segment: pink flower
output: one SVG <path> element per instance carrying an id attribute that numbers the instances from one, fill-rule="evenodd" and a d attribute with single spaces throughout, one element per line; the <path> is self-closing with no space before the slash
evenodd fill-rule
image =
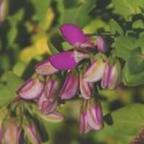
<path id="1" fill-rule="evenodd" d="M 37 78 L 31 78 L 27 80 L 17 91 L 17 93 L 21 98 L 29 100 L 30 98 L 30 100 L 33 99 L 38 98 L 41 94 L 44 87 L 44 83 L 42 82 Z"/>
<path id="2" fill-rule="evenodd" d="M 105 61 L 101 59 L 97 59 L 97 60 L 93 62 L 89 68 L 87 70 L 84 75 L 84 80 L 88 82 L 96 82 L 102 79 L 104 73 L 105 65 Z"/>
<path id="3" fill-rule="evenodd" d="M 106 50 L 106 44 L 104 39 L 100 36 L 99 35 L 96 39 L 96 47 L 99 52 L 105 52 Z"/>
<path id="4" fill-rule="evenodd" d="M 103 77 L 101 83 L 101 87 L 104 88 L 114 89 L 120 82 L 121 76 L 121 70 L 120 63 L 118 61 L 114 64 L 110 64 L 109 62 L 106 63 Z"/>
<path id="5" fill-rule="evenodd" d="M 80 117 L 80 133 L 86 133 L 90 131 L 91 130 L 99 130 L 103 128 L 103 119 L 102 110 L 101 106 L 99 102 L 96 102 L 92 99 L 88 100 L 84 100 L 84 101 L 81 108 Z"/>
<path id="6" fill-rule="evenodd" d="M 69 72 L 67 75 L 63 85 L 60 91 L 60 95 L 61 99 L 70 99 L 76 95 L 79 85 L 79 80 L 77 75 L 72 72 Z"/>
<path id="7" fill-rule="evenodd" d="M 93 88 L 93 84 L 89 82 L 85 81 L 82 74 L 80 74 L 80 78 L 79 79 L 80 83 L 80 87 L 81 97 L 85 98 L 83 99 L 88 99 L 92 96 Z"/>

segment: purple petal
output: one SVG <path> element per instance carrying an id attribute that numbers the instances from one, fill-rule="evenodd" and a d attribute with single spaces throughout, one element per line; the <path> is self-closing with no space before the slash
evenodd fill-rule
<path id="1" fill-rule="evenodd" d="M 70 51 L 65 51 L 67 52 L 63 52 L 53 55 L 50 57 L 49 58 L 50 63 L 57 69 L 62 70 L 66 70 L 73 69 L 79 62 L 80 61 L 83 59 L 88 57 L 88 55 L 86 54 L 80 53 L 82 52 L 72 51 L 74 52 Z"/>
<path id="2" fill-rule="evenodd" d="M 81 29 L 82 28 L 80 28 L 77 26 L 73 24 L 65 24 L 61 26 L 60 30 L 65 40 L 71 44 L 71 45 L 75 46 L 79 46 L 87 41 L 87 38 Z"/>
<path id="3" fill-rule="evenodd" d="M 28 80 L 19 88 L 17 92 L 20 97 L 26 99 L 34 99 L 40 96 L 42 91 L 44 87 L 44 86 L 43 82 L 41 82 L 37 79 L 30 79 Z"/>
<path id="4" fill-rule="evenodd" d="M 76 95 L 78 89 L 79 83 L 78 77 L 70 72 L 67 76 L 64 82 L 64 84 L 60 92 L 60 95 L 61 99 L 70 99 Z"/>
<path id="5" fill-rule="evenodd" d="M 57 70 L 49 61 L 49 59 L 48 59 L 44 61 L 39 63 L 39 64 L 36 65 L 35 69 L 38 74 L 43 75 L 50 75 L 54 73 L 58 72 L 58 68 Z"/>

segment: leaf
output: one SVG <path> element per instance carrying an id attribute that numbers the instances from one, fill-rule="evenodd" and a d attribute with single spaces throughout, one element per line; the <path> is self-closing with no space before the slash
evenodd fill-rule
<path id="1" fill-rule="evenodd" d="M 144 22 L 141 20 L 136 20 L 138 21 L 134 21 L 132 25 L 132 28 L 135 29 L 141 29 L 139 28 L 143 29 L 144 27 Z"/>
<path id="2" fill-rule="evenodd" d="M 131 54 L 132 51 L 138 47 L 137 39 L 133 37 L 129 36 L 120 36 L 116 38 L 115 39 L 114 43 L 113 45 L 115 49 L 115 51 L 114 51 L 116 55 L 117 56 L 125 60 L 127 60 Z"/>
<path id="3" fill-rule="evenodd" d="M 35 0 L 31 0 L 32 3 L 35 9 L 36 14 L 35 12 L 36 16 L 35 14 L 36 19 L 40 21 L 43 20 L 47 13 L 48 8 L 51 1 L 52 0 L 41 0 L 43 1 Z"/>
<path id="4" fill-rule="evenodd" d="M 112 0 L 112 1 L 114 8 L 114 12 L 122 16 L 127 20 L 129 20 L 132 15 L 139 14 L 142 12 L 141 9 L 142 8 L 144 7 L 144 1 L 142 0 L 136 1 L 138 0 L 120 0 L 122 1 L 116 0 Z"/>
<path id="5" fill-rule="evenodd" d="M 144 105 L 142 104 L 132 104 L 127 106 L 126 106 L 115 111 L 110 114 L 106 115 L 105 118 L 108 123 L 111 123 L 109 128 L 108 126 L 108 128 L 113 130 L 113 137 L 115 137 L 119 143 L 120 142 L 126 144 L 130 143 L 136 136 L 143 127 L 144 129 Z"/>
<path id="6" fill-rule="evenodd" d="M 16 95 L 16 91 L 19 86 L 22 82 L 22 80 L 14 74 L 12 72 L 8 72 L 6 73 L 1 77 L 1 81 L 2 83 L 0 85 L 0 107 L 1 107 L 8 104 L 9 103 L 14 99 Z"/>
<path id="7" fill-rule="evenodd" d="M 71 23 L 76 24 L 82 27 L 84 27 L 91 19 L 90 13 L 91 11 L 95 6 L 95 0 L 88 0 L 90 1 L 85 1 L 78 6 L 76 7 L 74 7 L 67 9 L 63 7 L 62 6 L 62 4 L 58 4 L 61 5 L 61 10 L 62 8 L 61 12 L 60 22 L 61 24 L 66 23 Z"/>
<path id="8" fill-rule="evenodd" d="M 113 19 L 112 18 L 109 22 L 111 32 L 113 33 L 111 34 L 117 34 L 117 33 L 121 35 L 125 34 L 124 33 L 122 28 L 118 23 L 118 22 Z"/>

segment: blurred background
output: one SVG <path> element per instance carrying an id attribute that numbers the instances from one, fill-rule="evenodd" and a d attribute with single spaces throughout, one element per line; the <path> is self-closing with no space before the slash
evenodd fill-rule
<path id="1" fill-rule="evenodd" d="M 62 38 L 59 31 L 60 26 L 65 23 L 73 23 L 78 25 L 88 34 L 104 34 L 107 41 L 107 47 L 111 49 L 114 35 L 115 36 L 123 35 L 123 33 L 132 33 L 132 35 L 142 34 L 142 30 L 144 30 L 143 13 L 140 7 L 144 2 L 137 2 L 134 0 L 81 0 L 0 0 L 0 77 L 0 95 L 1 107 L 10 100 L 8 99 L 11 92 L 5 91 L 10 88 L 13 93 L 20 81 L 25 80 L 34 73 L 34 67 L 37 62 L 42 60 L 52 54 L 62 50 L 68 50 L 70 47 Z M 64 121 L 59 123 L 43 122 L 47 128 L 49 135 L 49 141 L 44 144 L 120 144 L 129 144 L 132 138 L 136 136 L 139 128 L 136 123 L 128 123 L 127 125 L 123 123 L 112 126 L 112 123 L 108 114 L 126 105 L 134 103 L 144 103 L 144 86 L 126 87 L 122 85 L 115 90 L 99 90 L 101 96 L 102 104 L 106 122 L 105 127 L 102 131 L 94 131 L 84 135 L 79 135 L 79 114 L 81 101 L 78 99 L 71 100 L 65 103 L 66 104 L 59 109 L 64 113 L 65 119 Z M 137 115 L 133 113 L 130 109 L 125 109 L 128 111 L 135 121 L 137 120 Z M 123 115 L 114 113 L 115 119 L 123 119 Z M 1 97 L 4 95 L 7 96 L 7 99 Z M 143 123 L 140 127 L 144 126 Z M 5 3 L 2 5 L 2 1 Z"/>

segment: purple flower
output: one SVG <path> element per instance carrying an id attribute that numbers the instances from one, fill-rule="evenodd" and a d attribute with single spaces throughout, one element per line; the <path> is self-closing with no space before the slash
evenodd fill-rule
<path id="1" fill-rule="evenodd" d="M 79 80 L 77 75 L 72 72 L 69 72 L 67 75 L 63 85 L 60 91 L 60 95 L 61 99 L 70 99 L 76 95 L 79 85 Z"/>
<path id="2" fill-rule="evenodd" d="M 87 42 L 88 40 L 87 36 L 85 35 L 81 29 L 81 27 L 80 29 L 77 25 L 71 24 L 65 24 L 61 26 L 60 30 L 65 40 L 71 44 L 72 45 L 78 47 L 83 44 Z"/>
<path id="3" fill-rule="evenodd" d="M 38 130 L 34 122 L 29 122 L 28 124 L 24 126 L 24 128 L 26 135 L 27 136 L 29 141 L 33 144 L 41 144 L 42 143 L 41 140 Z"/>
<path id="4" fill-rule="evenodd" d="M 38 98 L 41 94 L 44 87 L 44 83 L 42 82 L 37 78 L 31 78 L 27 80 L 17 91 L 17 93 L 21 98 L 29 100 L 30 98 L 30 100 L 33 99 Z"/>
<path id="5" fill-rule="evenodd" d="M 18 125 L 15 121 L 14 119 L 10 119 L 6 124 L 4 130 L 3 138 L 2 142 L 5 144 L 19 144 L 21 131 L 20 125 L 19 127 Z"/>
<path id="6" fill-rule="evenodd" d="M 79 79 L 80 83 L 80 87 L 81 97 L 83 97 L 85 99 L 89 99 L 92 95 L 93 88 L 93 84 L 89 82 L 85 81 L 82 74 L 80 74 L 80 79 L 79 77 L 80 81 Z"/>
<path id="7" fill-rule="evenodd" d="M 84 53 L 76 51 L 65 51 L 67 52 L 63 52 L 55 54 L 49 57 L 48 60 L 45 61 L 41 63 L 36 66 L 36 72 L 42 75 L 47 75 L 57 72 L 59 70 L 69 70 L 74 68 L 79 62 L 85 58 L 88 58 L 88 55 Z"/>
<path id="8" fill-rule="evenodd" d="M 93 62 L 89 68 L 87 70 L 84 75 L 84 80 L 88 82 L 96 82 L 102 79 L 104 72 L 105 64 L 104 60 L 100 59 L 97 59 L 97 60 Z"/>
<path id="9" fill-rule="evenodd" d="M 101 83 L 101 87 L 104 88 L 113 89 L 120 83 L 121 75 L 121 70 L 120 63 L 118 62 L 114 63 L 116 64 L 111 64 L 108 62 L 107 61 L 105 68 L 103 77 Z"/>
<path id="10" fill-rule="evenodd" d="M 106 44 L 104 39 L 100 36 L 99 35 L 96 39 L 96 47 L 99 52 L 105 52 L 106 50 Z"/>
<path id="11" fill-rule="evenodd" d="M 92 99 L 88 100 L 84 100 L 81 108 L 80 117 L 80 133 L 86 133 L 93 129 L 94 130 L 99 130 L 103 128 L 103 121 L 102 110 L 101 106 L 99 102 L 96 102 Z"/>

